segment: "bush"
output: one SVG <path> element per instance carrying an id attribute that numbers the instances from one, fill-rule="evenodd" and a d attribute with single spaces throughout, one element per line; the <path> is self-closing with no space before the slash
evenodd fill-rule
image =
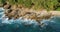
<path id="1" fill-rule="evenodd" d="M 3 4 L 7 1 L 4 0 L 0 0 L 0 4 Z"/>

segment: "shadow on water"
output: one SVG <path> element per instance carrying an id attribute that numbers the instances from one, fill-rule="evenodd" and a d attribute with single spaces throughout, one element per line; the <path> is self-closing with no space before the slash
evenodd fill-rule
<path id="1" fill-rule="evenodd" d="M 44 26 L 46 27 L 40 27 L 39 25 L 35 25 L 33 22 L 31 25 L 26 25 L 18 23 L 22 20 L 16 20 L 15 22 L 13 21 L 12 20 L 11 24 L 3 23 L 2 24 L 3 20 L 1 17 L 3 16 L 3 13 L 1 13 L 2 12 L 4 11 L 0 9 L 0 27 L 0 32 L 60 32 L 60 18 L 58 17 L 54 17 L 51 21 L 47 21 L 48 25 Z M 53 21 L 55 22 L 50 22 Z M 5 20 L 5 22 L 6 22 L 6 21 Z"/>

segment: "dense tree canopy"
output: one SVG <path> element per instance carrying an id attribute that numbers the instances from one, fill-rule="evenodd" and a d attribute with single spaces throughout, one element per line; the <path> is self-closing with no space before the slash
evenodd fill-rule
<path id="1" fill-rule="evenodd" d="M 22 5 L 26 7 L 30 8 L 34 7 L 34 9 L 41 9 L 54 10 L 59 10 L 60 8 L 59 9 L 60 5 L 60 0 L 0 0 L 0 4 L 2 4 L 6 2 L 8 2 L 12 5 L 16 4 L 17 5 Z"/>

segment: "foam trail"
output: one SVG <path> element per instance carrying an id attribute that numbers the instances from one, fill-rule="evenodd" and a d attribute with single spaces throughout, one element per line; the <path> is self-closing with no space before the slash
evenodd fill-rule
<path id="1" fill-rule="evenodd" d="M 22 24 L 23 23 L 24 25 L 31 25 L 32 24 L 38 25 L 38 23 L 35 20 L 27 19 L 26 18 L 25 19 L 22 19 L 22 17 L 19 18 L 19 19 L 14 20 L 14 19 L 8 20 L 8 18 L 3 18 L 3 20 L 2 23 L 6 23 L 7 24 L 19 23 L 19 24 Z M 49 22 L 52 22 L 52 21 L 50 21 L 50 19 L 49 20 L 42 20 L 41 23 L 44 23 L 45 25 L 48 25 L 49 24 Z M 5 15 L 1 16 L 4 17 Z M 53 22 L 54 22 L 54 21 Z"/>
<path id="2" fill-rule="evenodd" d="M 22 17 L 16 20 L 14 20 L 14 23 L 18 23 L 22 24 L 23 23 L 25 25 L 29 25 L 37 22 L 33 21 L 35 20 L 28 19 L 24 18 L 26 19 L 22 19 Z"/>
<path id="3" fill-rule="evenodd" d="M 0 19 L 3 15 L 5 13 L 3 12 L 4 10 L 1 6 L 0 11 Z"/>
<path id="4" fill-rule="evenodd" d="M 30 24 L 37 23 L 33 20 L 29 19 L 24 19 L 24 21 L 25 25 Z"/>
<path id="5" fill-rule="evenodd" d="M 9 23 L 8 20 L 8 18 L 4 18 L 6 19 L 3 19 L 2 23 Z"/>

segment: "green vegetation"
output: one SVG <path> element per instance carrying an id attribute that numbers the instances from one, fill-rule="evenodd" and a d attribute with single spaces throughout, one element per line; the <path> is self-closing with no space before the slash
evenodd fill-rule
<path id="1" fill-rule="evenodd" d="M 5 2 L 5 0 L 0 0 L 0 4 L 4 4 Z"/>
<path id="2" fill-rule="evenodd" d="M 60 11 L 60 7 L 59 6 L 56 10 Z"/>
<path id="3" fill-rule="evenodd" d="M 24 5 L 22 6 L 30 8 L 34 7 L 34 9 L 43 9 L 52 10 L 56 10 L 60 9 L 60 7 L 59 3 L 60 5 L 60 0 L 0 0 L 0 4 L 3 3 L 8 2 L 12 5 L 16 4 L 17 5 Z M 59 7 L 57 7 L 58 5 Z"/>

